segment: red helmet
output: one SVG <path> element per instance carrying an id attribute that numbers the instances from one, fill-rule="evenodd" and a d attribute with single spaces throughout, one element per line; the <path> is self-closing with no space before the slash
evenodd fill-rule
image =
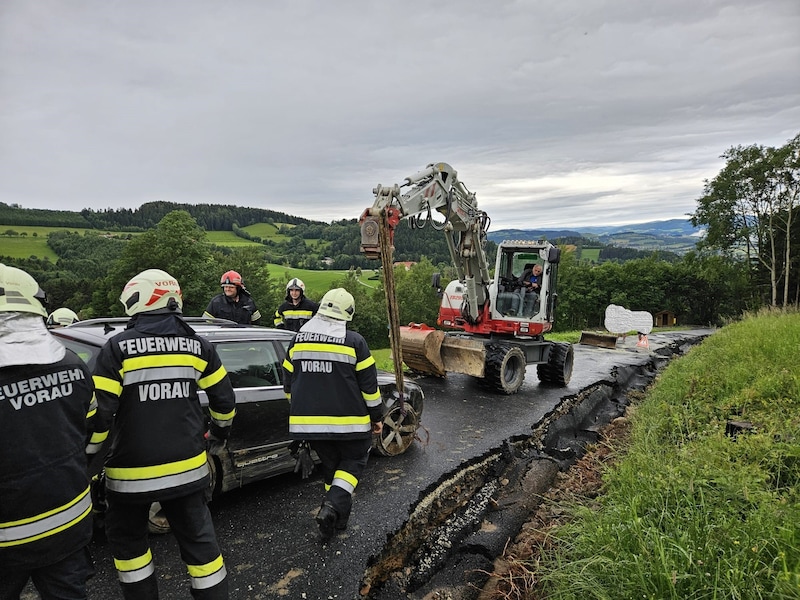
<path id="1" fill-rule="evenodd" d="M 238 287 L 243 287 L 243 283 L 241 275 L 237 271 L 230 270 L 223 274 L 220 281 L 221 285 L 234 285 Z"/>

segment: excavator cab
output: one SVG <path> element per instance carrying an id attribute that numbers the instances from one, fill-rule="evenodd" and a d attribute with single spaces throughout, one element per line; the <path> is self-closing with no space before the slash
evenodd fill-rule
<path id="1" fill-rule="evenodd" d="M 496 276 L 490 291 L 491 315 L 493 319 L 512 322 L 527 321 L 542 322 L 546 313 L 547 301 L 554 286 L 552 282 L 559 256 L 556 248 L 546 242 L 512 241 L 504 241 L 499 245 L 495 270 Z M 535 265 L 539 265 L 542 269 L 541 286 L 539 290 L 526 290 L 524 281 L 532 272 Z M 515 333 L 530 333 L 529 327 L 521 326 L 521 330 Z M 507 329 L 508 325 L 497 325 Z"/>

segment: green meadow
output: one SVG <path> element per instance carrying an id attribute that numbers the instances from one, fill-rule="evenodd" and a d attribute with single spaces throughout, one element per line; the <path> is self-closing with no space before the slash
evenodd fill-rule
<path id="1" fill-rule="evenodd" d="M 0 256 L 9 256 L 13 258 L 27 258 L 34 257 L 47 259 L 53 262 L 57 261 L 58 257 L 54 251 L 48 246 L 46 236 L 30 237 L 11 237 L 0 234 Z"/>
<path id="2" fill-rule="evenodd" d="M 231 247 L 260 246 L 261 244 L 236 236 L 232 231 L 207 231 L 207 239 L 210 243 L 221 246 Z"/>
<path id="3" fill-rule="evenodd" d="M 272 264 L 267 264 L 267 266 L 271 279 L 278 282 L 284 283 L 295 277 L 300 278 L 305 283 L 307 294 L 311 299 L 318 300 L 327 291 L 332 288 L 334 283 L 347 277 L 348 270 L 325 270 L 319 271 L 293 268 L 282 265 Z M 361 279 L 362 285 L 374 288 L 378 286 L 378 281 L 366 280 L 371 271 L 365 271 Z"/>
<path id="4" fill-rule="evenodd" d="M 289 239 L 286 235 L 279 233 L 279 227 L 293 228 L 295 225 L 285 224 L 280 224 L 276 225 L 268 223 L 258 223 L 241 228 L 250 235 L 259 237 L 264 240 L 272 240 L 277 242 Z"/>

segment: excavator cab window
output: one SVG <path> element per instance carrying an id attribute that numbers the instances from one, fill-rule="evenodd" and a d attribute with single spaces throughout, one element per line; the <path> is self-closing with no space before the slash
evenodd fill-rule
<path id="1" fill-rule="evenodd" d="M 536 253 L 532 253 L 529 252 L 525 253 L 515 253 L 513 261 L 513 269 L 514 277 L 519 278 L 523 273 L 526 268 L 530 268 L 531 264 L 539 261 L 541 257 Z"/>

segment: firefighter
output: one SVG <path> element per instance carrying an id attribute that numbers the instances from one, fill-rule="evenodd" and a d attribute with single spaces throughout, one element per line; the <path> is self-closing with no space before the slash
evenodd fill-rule
<path id="1" fill-rule="evenodd" d="M 212 453 L 223 448 L 235 413 L 234 389 L 213 345 L 196 333 L 181 317 L 182 301 L 180 285 L 171 275 L 156 268 L 140 272 L 124 286 L 120 299 L 130 319 L 126 330 L 109 339 L 98 356 L 94 376 L 99 407 L 91 429 L 103 436 L 114 424 L 114 435 L 105 466 L 107 511 L 104 525 L 125 599 L 158 599 L 155 569 L 146 531 L 151 502 L 160 502 L 177 540 L 191 580 L 191 595 L 199 600 L 228 598 L 227 575 L 206 501 L 209 474 L 206 440 Z M 206 433 L 206 419 L 198 398 L 198 388 L 207 392 L 211 427 Z"/>
<path id="2" fill-rule="evenodd" d="M 296 332 L 315 315 L 320 305 L 305 296 L 305 284 L 300 278 L 294 278 L 286 284 L 286 294 L 285 301 L 280 305 L 275 314 L 274 325 L 278 328 L 286 329 Z"/>
<path id="3" fill-rule="evenodd" d="M 55 328 L 67 326 L 77 322 L 80 320 L 77 314 L 68 308 L 62 308 L 57 309 L 48 315 L 47 320 L 47 328 Z"/>
<path id="4" fill-rule="evenodd" d="M 303 326 L 289 345 L 284 363 L 284 390 L 290 402 L 289 433 L 294 440 L 308 440 L 320 458 L 326 492 L 316 520 L 324 540 L 330 538 L 336 530 L 345 530 L 351 511 L 353 494 L 366 466 L 373 434 L 380 434 L 382 427 L 382 403 L 378 386 L 375 362 L 364 338 L 358 332 L 346 330 L 346 322 L 351 321 L 355 310 L 353 296 L 343 288 L 337 288 L 325 293 L 316 315 Z"/>
<path id="5" fill-rule="evenodd" d="M 224 318 L 245 325 L 254 324 L 261 319 L 261 313 L 257 308 L 254 300 L 244 286 L 242 276 L 236 271 L 231 270 L 224 273 L 221 278 L 220 283 L 223 291 L 212 298 L 203 316 L 209 318 Z"/>
<path id="6" fill-rule="evenodd" d="M 0 438 L 0 598 L 17 600 L 30 579 L 42 598 L 85 599 L 90 565 L 88 546 L 92 535 L 91 498 L 85 451 L 87 436 L 87 416 L 94 412 L 92 373 L 77 355 L 63 346 L 46 328 L 45 295 L 31 276 L 22 270 L 0 264 L 0 418 L 3 424 L 3 434 Z"/>

